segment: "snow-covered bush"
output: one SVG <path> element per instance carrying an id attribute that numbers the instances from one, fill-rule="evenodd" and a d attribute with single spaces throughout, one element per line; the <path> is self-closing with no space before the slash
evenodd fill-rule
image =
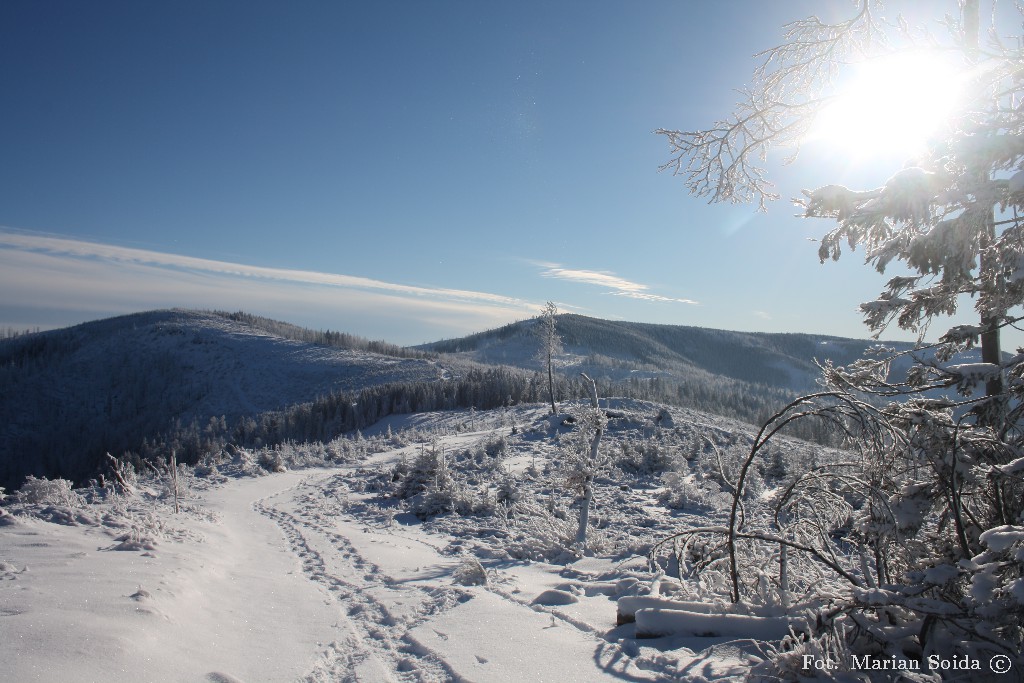
<path id="1" fill-rule="evenodd" d="M 18 503 L 36 505 L 55 505 L 71 507 L 78 507 L 83 506 L 85 502 L 81 495 L 72 489 L 72 482 L 64 479 L 53 479 L 39 478 L 29 475 L 14 497 Z"/>
<path id="2" fill-rule="evenodd" d="M 476 444 L 470 450 L 455 454 L 455 461 L 465 461 L 469 467 L 491 475 L 501 470 L 504 456 L 508 450 L 508 442 L 504 436 L 498 436 Z"/>
<path id="3" fill-rule="evenodd" d="M 220 474 L 216 462 L 209 460 L 203 460 L 196 464 L 194 471 L 195 476 L 202 478 L 217 478 Z"/>
<path id="4" fill-rule="evenodd" d="M 422 518 L 448 513 L 473 514 L 487 506 L 487 501 L 478 504 L 473 498 L 464 482 L 458 481 L 449 466 L 448 458 L 443 450 L 434 447 L 421 453 L 411 464 L 406 466 L 408 470 L 398 483 L 395 496 L 407 500 L 410 511 Z"/>
<path id="5" fill-rule="evenodd" d="M 670 450 L 653 439 L 646 439 L 641 441 L 624 440 L 621 445 L 621 453 L 614 464 L 624 471 L 639 475 L 648 475 L 664 473 L 674 465 Z"/>
<path id="6" fill-rule="evenodd" d="M 163 490 L 160 496 L 165 499 L 183 499 L 190 496 L 194 487 L 195 481 L 195 474 L 194 469 L 182 463 L 178 463 L 175 470 L 168 469 L 163 478 Z"/>
<path id="7" fill-rule="evenodd" d="M 466 557 L 460 563 L 453 573 L 452 580 L 457 584 L 465 586 L 487 585 L 488 579 L 486 571 L 477 558 L 473 557 Z"/>
<path id="8" fill-rule="evenodd" d="M 393 470 L 393 479 L 396 483 L 395 496 L 401 499 L 408 499 L 427 490 L 429 486 L 433 484 L 438 471 L 442 466 L 443 455 L 435 442 L 429 449 L 423 448 L 412 462 L 403 457 Z"/>
<path id="9" fill-rule="evenodd" d="M 522 499 L 523 495 L 523 489 L 520 482 L 512 475 L 507 474 L 499 480 L 496 492 L 496 502 L 507 505 L 511 505 Z"/>
<path id="10" fill-rule="evenodd" d="M 482 446 L 486 455 L 492 458 L 500 458 L 508 452 L 508 443 L 506 439 L 503 435 L 499 435 L 484 442 Z"/>
<path id="11" fill-rule="evenodd" d="M 514 517 L 507 515 L 508 509 L 499 505 L 499 522 L 506 532 L 505 536 L 498 549 L 505 559 L 540 561 L 559 563 L 570 562 L 580 557 L 576 542 L 577 524 L 573 521 L 549 511 L 545 506 L 522 502 L 516 505 Z"/>
<path id="12" fill-rule="evenodd" d="M 112 481 L 106 482 L 107 489 L 115 494 L 134 495 L 138 487 L 138 473 L 130 456 L 116 458 L 107 453 L 107 463 Z"/>
<path id="13" fill-rule="evenodd" d="M 116 538 L 117 543 L 110 547 L 111 550 L 120 551 L 151 551 L 156 549 L 157 541 L 144 530 L 136 528 L 121 535 Z"/>
<path id="14" fill-rule="evenodd" d="M 717 510 L 726 509 L 732 497 L 722 491 L 719 485 L 706 479 L 699 479 L 694 475 L 688 475 L 678 472 L 668 472 L 662 476 L 663 489 L 657 494 L 657 498 L 662 504 L 671 509 L 684 510 Z"/>
<path id="15" fill-rule="evenodd" d="M 461 498 L 456 495 L 451 487 L 441 488 L 431 484 L 423 491 L 411 497 L 408 501 L 410 511 L 420 518 L 426 518 L 441 514 L 459 511 Z"/>
<path id="16" fill-rule="evenodd" d="M 287 469 L 281 452 L 279 448 L 270 449 L 265 448 L 258 451 L 256 462 L 264 471 L 272 473 L 283 472 Z"/>
<path id="17" fill-rule="evenodd" d="M 365 449 L 361 453 L 353 440 L 342 436 L 334 439 L 324 445 L 325 459 L 329 462 L 346 463 L 356 461 L 365 453 Z M 394 441 L 400 437 L 395 437 Z"/>

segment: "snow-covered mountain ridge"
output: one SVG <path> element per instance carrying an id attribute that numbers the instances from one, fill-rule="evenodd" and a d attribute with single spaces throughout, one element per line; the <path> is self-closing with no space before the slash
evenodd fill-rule
<path id="1" fill-rule="evenodd" d="M 385 383 L 437 381 L 448 372 L 434 361 L 423 358 L 399 358 L 370 352 L 330 347 L 288 339 L 222 314 L 168 309 L 107 319 L 58 330 L 0 341 L 0 384 L 5 388 L 0 401 L 0 485 L 30 471 L 76 477 L 83 475 L 77 466 L 65 467 L 60 459 L 76 460 L 66 449 L 72 441 L 76 452 L 100 453 L 137 448 L 140 440 L 194 420 L 203 427 L 213 418 L 253 417 L 335 392 L 356 390 Z M 24 461 L 31 457 L 44 459 L 43 471 Z"/>
<path id="2" fill-rule="evenodd" d="M 813 389 L 818 373 L 814 359 L 845 365 L 860 357 L 866 349 L 879 342 L 813 334 L 740 332 L 678 325 L 665 325 L 605 320 L 572 314 L 557 316 L 556 328 L 565 348 L 558 361 L 562 370 L 574 374 L 582 370 L 593 376 L 626 379 L 633 377 L 669 377 L 706 380 L 722 378 L 800 392 Z M 533 330 L 534 320 L 526 320 L 465 337 L 426 344 L 416 348 L 450 354 L 484 363 L 499 363 L 540 370 Z M 908 349 L 910 344 L 898 343 L 889 346 Z"/>
<path id="3" fill-rule="evenodd" d="M 528 320 L 465 338 L 406 349 L 331 332 L 317 332 L 245 314 L 168 310 L 128 315 L 0 341 L 0 486 L 16 487 L 27 473 L 81 480 L 92 476 L 108 453 L 166 457 L 173 446 L 187 460 L 232 442 L 258 445 L 270 432 L 274 443 L 289 439 L 328 439 L 338 432 L 366 425 L 387 414 L 453 407 L 476 408 L 538 400 L 536 340 Z M 557 319 L 565 350 L 555 361 L 564 378 L 556 389 L 558 400 L 579 397 L 575 379 L 582 370 L 601 381 L 604 395 L 624 395 L 672 403 L 755 422 L 813 383 L 815 357 L 845 363 L 857 357 L 870 342 L 809 335 L 774 335 L 607 321 L 566 314 Z M 407 387 L 403 394 L 373 396 L 376 405 L 354 423 L 338 413 L 355 402 L 340 395 L 383 386 Z M 314 405 L 313 409 L 296 414 L 301 405 Z"/>

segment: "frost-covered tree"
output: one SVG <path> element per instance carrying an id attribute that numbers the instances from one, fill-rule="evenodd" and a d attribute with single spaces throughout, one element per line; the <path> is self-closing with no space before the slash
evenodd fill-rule
<path id="1" fill-rule="evenodd" d="M 881 272 L 898 263 L 906 272 L 890 279 L 879 297 L 860 306 L 868 326 L 876 336 L 892 324 L 919 335 L 919 349 L 901 355 L 884 349 L 845 368 L 823 366 L 823 391 L 795 401 L 765 423 L 738 475 L 728 527 L 684 532 L 725 535 L 733 601 L 750 600 L 750 575 L 764 576 L 765 558 L 774 551 L 780 598 L 785 605 L 801 564 L 808 605 L 819 612 L 806 637 L 861 653 L 923 663 L 932 655 L 966 655 L 987 663 L 994 654 L 1009 656 L 1020 667 L 1024 625 L 1024 352 L 1005 358 L 1000 347 L 1000 331 L 1016 322 L 1024 297 L 1024 117 L 1023 38 L 1000 36 L 994 24 L 983 41 L 978 0 L 961 0 L 942 21 L 942 35 L 911 27 L 900 17 L 885 17 L 879 2 L 862 0 L 851 20 L 829 25 L 815 17 L 788 24 L 784 44 L 761 54 L 753 84 L 732 116 L 703 131 L 664 131 L 675 154 L 667 166 L 685 177 L 690 192 L 713 201 L 754 201 L 763 209 L 774 196 L 764 163 L 768 152 L 783 145 L 795 150 L 840 96 L 837 77 L 854 62 L 923 52 L 933 61 L 950 60 L 944 87 L 959 89 L 930 140 L 878 187 L 858 190 L 831 184 L 804 192 L 798 201 L 804 215 L 836 222 L 820 241 L 819 259 L 839 259 L 843 244 L 864 250 L 867 263 Z M 825 463 L 796 475 L 777 493 L 767 514 L 745 509 L 741 502 L 748 475 L 778 431 L 804 420 L 819 420 L 846 438 L 851 459 Z M 953 326 L 930 345 L 923 343 L 930 324 L 956 310 L 971 298 L 978 324 Z M 903 376 L 893 371 L 910 360 L 911 369 Z M 982 362 L 967 354 L 980 345 Z"/>
<path id="2" fill-rule="evenodd" d="M 600 444 L 607 422 L 606 416 L 599 406 L 596 382 L 585 374 L 581 373 L 589 393 L 590 405 L 578 411 L 575 416 L 576 430 L 563 450 L 568 465 L 567 486 L 579 493 L 580 511 L 579 522 L 574 543 L 581 552 L 587 549 L 590 512 L 594 495 L 594 484 L 597 473 L 606 462 L 600 450 Z"/>
<path id="3" fill-rule="evenodd" d="M 552 415 L 557 413 L 554 395 L 553 362 L 554 356 L 562 351 L 561 341 L 556 328 L 556 319 L 558 312 L 556 305 L 549 300 L 536 320 L 535 333 L 540 342 L 540 348 L 538 354 L 539 359 L 545 364 L 548 378 L 548 391 Z"/>
<path id="4" fill-rule="evenodd" d="M 1008 315 L 1024 298 L 1024 272 L 1018 267 L 1024 249 L 1018 212 L 1024 204 L 1024 129 L 1024 119 L 1018 101 L 1024 86 L 1019 74 L 1024 57 L 1017 38 L 1000 38 L 993 25 L 984 46 L 980 41 L 979 0 L 962 0 L 960 18 L 947 15 L 942 21 L 947 34 L 944 40 L 924 29 L 912 30 L 901 16 L 887 22 L 879 2 L 860 0 L 858 13 L 847 21 L 829 25 L 814 17 L 788 24 L 784 44 L 758 55 L 762 61 L 735 112 L 708 129 L 695 131 L 659 130 L 670 142 L 673 158 L 664 166 L 685 177 L 690 192 L 713 202 L 757 202 L 763 210 L 767 201 L 778 198 L 763 163 L 772 149 L 787 148 L 791 161 L 818 121 L 841 96 L 836 79 L 853 62 L 895 60 L 898 56 L 926 54 L 949 61 L 948 88 L 957 88 L 959 97 L 947 98 L 949 112 L 928 148 L 898 167 L 881 187 L 854 190 L 833 184 L 806 191 L 798 201 L 807 217 L 833 218 L 838 224 L 820 240 L 819 259 L 839 259 L 843 243 L 864 249 L 867 262 L 883 273 L 894 261 L 906 265 L 912 274 L 891 278 L 878 299 L 861 305 L 868 327 L 877 335 L 892 323 L 923 336 L 934 317 L 955 312 L 965 295 L 974 299 L 980 324 L 951 330 L 946 338 L 955 343 L 980 343 L 984 363 L 1001 363 L 1000 328 L 1012 320 Z M 992 376 L 987 383 L 990 395 L 1001 394 L 1000 377 Z"/>

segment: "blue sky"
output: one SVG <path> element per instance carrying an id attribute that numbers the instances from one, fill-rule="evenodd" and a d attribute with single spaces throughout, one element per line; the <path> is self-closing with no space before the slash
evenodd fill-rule
<path id="1" fill-rule="evenodd" d="M 470 333 L 531 316 L 548 299 L 564 310 L 607 318 L 741 330 L 798 331 L 865 337 L 856 304 L 875 298 L 885 281 L 854 256 L 820 266 L 814 242 L 830 225 L 798 219 L 785 199 L 759 215 L 750 207 L 712 206 L 688 196 L 680 179 L 658 171 L 669 151 L 657 128 L 699 128 L 728 113 L 755 66 L 754 53 L 779 43 L 785 22 L 810 15 L 844 16 L 850 2 L 457 2 L 7 2 L 0 3 L 0 313 L 0 327 L 50 328 L 126 312 L 172 306 L 244 310 L 300 324 L 411 344 Z M 891 169 L 853 169 L 824 150 L 811 150 L 797 166 L 779 171 L 779 191 L 786 200 L 806 187 L 891 174 Z"/>

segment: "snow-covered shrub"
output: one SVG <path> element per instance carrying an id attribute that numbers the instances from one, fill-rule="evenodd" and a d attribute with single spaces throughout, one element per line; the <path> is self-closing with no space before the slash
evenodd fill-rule
<path id="1" fill-rule="evenodd" d="M 17 503 L 37 505 L 55 505 L 73 507 L 83 506 L 85 502 L 81 495 L 72 489 L 73 485 L 71 481 L 59 478 L 51 480 L 44 478 L 39 478 L 29 475 L 14 497 Z"/>
<path id="2" fill-rule="evenodd" d="M 430 448 L 423 448 L 414 460 L 410 462 L 403 456 L 393 471 L 393 479 L 396 483 L 395 496 L 401 499 L 407 499 L 424 492 L 430 487 L 445 489 L 447 485 L 447 478 L 451 478 L 447 465 L 447 456 L 435 442 Z M 440 487 L 437 486 L 439 473 L 444 481 Z"/>
<path id="3" fill-rule="evenodd" d="M 240 473 L 246 476 L 264 476 L 268 471 L 264 469 L 258 464 L 258 457 L 250 450 L 243 448 L 230 446 L 228 451 L 231 456 L 231 466 L 238 469 Z"/>
<path id="4" fill-rule="evenodd" d="M 496 502 L 507 505 L 511 505 L 522 499 L 523 495 L 523 489 L 520 482 L 518 482 L 514 476 L 507 474 L 499 480 L 496 492 Z"/>
<path id="5" fill-rule="evenodd" d="M 278 448 L 270 449 L 265 448 L 258 451 L 256 461 L 260 468 L 267 472 L 274 473 L 286 471 L 285 463 L 280 450 Z"/>
<path id="6" fill-rule="evenodd" d="M 356 461 L 360 456 L 355 444 L 352 440 L 341 435 L 324 445 L 325 455 L 325 459 L 330 462 L 347 463 Z"/>
<path id="7" fill-rule="evenodd" d="M 761 497 L 766 492 L 766 485 L 761 473 L 761 468 L 754 467 L 749 470 L 744 484 L 743 495 L 745 500 L 755 500 Z"/>
<path id="8" fill-rule="evenodd" d="M 424 518 L 446 513 L 472 514 L 478 509 L 470 495 L 466 495 L 467 488 L 457 481 L 448 464 L 448 460 L 443 451 L 432 449 L 421 454 L 412 465 L 408 473 L 401 481 L 398 488 L 398 496 L 407 499 L 411 511 L 419 517 Z"/>
<path id="9" fill-rule="evenodd" d="M 437 468 L 437 456 L 432 453 L 422 453 L 411 462 L 403 458 L 396 466 L 393 471 L 393 479 L 396 484 L 394 493 L 397 498 L 405 500 L 425 491 L 432 484 Z"/>
<path id="10" fill-rule="evenodd" d="M 828 628 L 824 633 L 818 634 L 812 629 L 798 635 L 790 635 L 777 644 L 766 642 L 765 647 L 769 656 L 751 668 L 748 680 L 761 682 L 819 680 L 828 674 L 823 670 L 819 671 L 815 666 L 819 663 L 823 666 L 833 667 L 835 672 L 850 672 L 854 664 L 849 651 L 845 646 L 846 636 L 844 628 Z M 923 677 L 919 679 L 905 679 L 909 681 L 918 680 L 924 681 L 933 679 Z"/>
<path id="11" fill-rule="evenodd" d="M 145 532 L 140 529 L 133 529 L 128 532 L 117 537 L 118 542 L 110 547 L 110 550 L 121 551 L 151 551 L 156 549 L 157 541 Z"/>
<path id="12" fill-rule="evenodd" d="M 486 571 L 477 558 L 473 557 L 465 557 L 460 563 L 453 573 L 452 578 L 455 583 L 464 586 L 487 585 L 488 579 Z"/>
<path id="13" fill-rule="evenodd" d="M 623 471 L 641 475 L 659 474 L 668 470 L 673 466 L 673 459 L 668 448 L 660 444 L 654 439 L 647 439 L 640 441 L 624 440 L 621 444 L 621 453 L 614 463 Z"/>
<path id="14" fill-rule="evenodd" d="M 106 481 L 105 485 L 109 492 L 116 494 L 134 495 L 139 485 L 138 471 L 133 463 L 131 453 L 122 458 L 116 458 L 107 453 L 107 462 L 110 481 Z"/>
<path id="15" fill-rule="evenodd" d="M 457 460 L 465 460 L 470 467 L 486 473 L 492 473 L 501 469 L 503 457 L 508 450 L 508 443 L 504 436 L 498 436 L 476 444 L 473 448 L 455 456 Z"/>
<path id="16" fill-rule="evenodd" d="M 175 470 L 168 469 L 164 477 L 163 486 L 161 497 L 165 499 L 182 499 L 190 496 L 193 490 L 195 479 L 194 469 L 182 463 L 178 463 Z"/>
<path id="17" fill-rule="evenodd" d="M 978 540 L 983 550 L 971 559 L 968 589 L 965 601 L 979 618 L 979 630 L 996 637 L 1000 642 L 1007 643 L 1019 642 L 1024 632 L 1024 526 L 1016 523 L 991 528 L 980 534 Z M 941 573 L 936 567 L 919 579 L 919 583 L 944 586 L 948 583 L 961 580 L 961 570 L 945 564 Z"/>
<path id="18" fill-rule="evenodd" d="M 390 481 L 397 482 L 400 487 L 411 471 L 412 466 L 405 454 L 402 453 L 399 460 L 391 471 Z M 396 495 L 400 496 L 396 488 Z"/>
<path id="19" fill-rule="evenodd" d="M 720 510 L 726 508 L 731 499 L 715 482 L 678 472 L 668 472 L 661 476 L 664 487 L 656 496 L 662 504 L 671 509 L 686 510 Z"/>
<path id="20" fill-rule="evenodd" d="M 483 444 L 484 451 L 489 457 L 496 458 L 500 458 L 508 452 L 508 443 L 506 439 L 502 434 L 496 437 L 488 440 Z"/>
<path id="21" fill-rule="evenodd" d="M 366 492 L 378 493 L 384 498 L 390 497 L 393 492 L 393 471 L 384 467 L 379 467 L 372 469 L 358 468 L 353 471 L 351 477 L 347 482 L 348 491 L 359 493 Z"/>
<path id="22" fill-rule="evenodd" d="M 797 471 L 794 467 L 793 460 L 787 456 L 788 450 L 780 447 L 769 448 L 766 451 L 764 462 L 760 470 L 764 479 L 775 480 L 782 480 L 795 474 Z"/>
<path id="23" fill-rule="evenodd" d="M 220 474 L 216 463 L 210 460 L 203 460 L 195 465 L 194 472 L 195 476 L 202 478 L 217 478 Z"/>
<path id="24" fill-rule="evenodd" d="M 564 487 L 578 494 L 579 522 L 575 540 L 576 546 L 582 551 L 586 550 L 590 523 L 589 518 L 594 499 L 595 481 L 598 475 L 607 468 L 610 459 L 607 450 L 601 451 L 601 441 L 608 425 L 607 413 L 600 408 L 596 383 L 590 378 L 582 374 L 590 394 L 590 406 L 575 406 L 572 411 L 574 429 L 560 446 L 563 466 Z"/>
<path id="25" fill-rule="evenodd" d="M 409 499 L 409 510 L 422 519 L 445 513 L 456 512 L 459 506 L 460 500 L 451 488 L 439 488 L 432 485 Z"/>
<path id="26" fill-rule="evenodd" d="M 573 561 L 579 557 L 576 541 L 577 524 L 573 521 L 549 512 L 544 506 L 523 502 L 516 505 L 514 518 L 507 515 L 507 508 L 499 506 L 499 521 L 508 533 L 498 549 L 506 559 L 538 561 L 545 561 L 555 563 L 565 563 Z"/>

